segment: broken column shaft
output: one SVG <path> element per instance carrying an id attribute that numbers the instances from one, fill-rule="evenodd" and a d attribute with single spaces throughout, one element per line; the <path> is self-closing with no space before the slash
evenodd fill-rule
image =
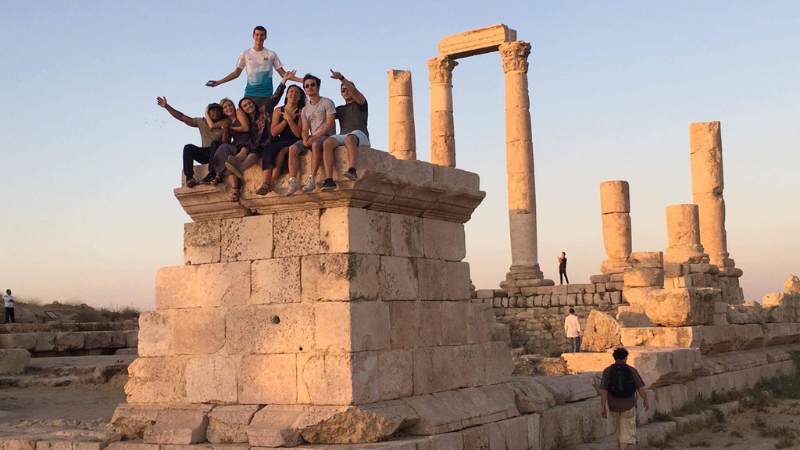
<path id="1" fill-rule="evenodd" d="M 699 218 L 697 205 L 692 204 L 668 205 L 666 212 L 668 243 L 664 260 L 668 264 L 695 264 L 706 263 L 710 260 L 705 252 L 700 240 Z"/>
<path id="2" fill-rule="evenodd" d="M 623 272 L 627 268 L 632 267 L 629 260 L 632 249 L 630 206 L 629 185 L 627 181 L 607 181 L 600 184 L 601 209 L 604 247 L 608 258 L 602 262 L 600 269 L 604 274 L 617 273 Z"/>
<path id="3" fill-rule="evenodd" d="M 456 167 L 452 90 L 452 71 L 458 63 L 447 56 L 441 56 L 428 60 L 430 88 L 430 115 L 431 163 L 448 167 Z"/>
<path id="4" fill-rule="evenodd" d="M 416 160 L 416 141 L 414 117 L 411 72 L 403 70 L 388 70 L 389 112 L 388 116 L 389 122 L 389 153 L 401 160 Z"/>

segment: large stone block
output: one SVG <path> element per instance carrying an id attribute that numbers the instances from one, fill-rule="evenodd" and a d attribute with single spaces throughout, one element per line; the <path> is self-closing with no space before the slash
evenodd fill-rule
<path id="1" fill-rule="evenodd" d="M 515 395 L 515 403 L 518 410 L 524 414 L 539 412 L 543 411 L 555 405 L 555 400 L 550 391 L 532 377 L 519 377 L 512 379 L 506 383 L 513 391 Z"/>
<path id="2" fill-rule="evenodd" d="M 205 434 L 208 421 L 207 412 L 212 408 L 208 407 L 207 409 L 171 409 L 162 411 L 159 415 L 155 424 L 144 431 L 144 442 L 151 444 L 197 444 L 205 441 Z"/>
<path id="3" fill-rule="evenodd" d="M 33 351 L 36 345 L 36 337 L 37 333 L 14 333 L 10 334 L 0 334 L 0 349 L 23 349 Z"/>
<path id="4" fill-rule="evenodd" d="M 301 280 L 302 286 L 302 295 L 305 299 L 328 301 L 373 300 L 378 298 L 380 291 L 379 275 L 380 257 L 376 255 L 354 254 L 330 254 L 306 256 L 302 258 Z"/>
<path id="5" fill-rule="evenodd" d="M 0 375 L 12 375 L 19 374 L 25 371 L 30 359 L 30 354 L 27 350 L 21 349 L 2 349 L 0 352 Z"/>
<path id="6" fill-rule="evenodd" d="M 195 266 L 164 267 L 158 270 L 156 278 L 156 309 L 193 308 L 227 306 L 243 304 L 249 300 L 250 294 L 250 261 L 228 263 L 210 264 Z"/>
<path id="7" fill-rule="evenodd" d="M 440 40 L 438 46 L 439 56 L 447 56 L 453 59 L 471 56 L 497 51 L 500 45 L 506 42 L 511 42 L 516 41 L 516 31 L 511 29 L 504 25 L 500 24 L 451 35 Z"/>
<path id="8" fill-rule="evenodd" d="M 627 287 L 639 288 L 648 287 L 659 287 L 664 286 L 664 273 L 663 269 L 657 268 L 633 268 L 624 271 L 624 286 Z"/>
<path id="9" fill-rule="evenodd" d="M 488 342 L 491 338 L 494 321 L 494 314 L 490 305 L 479 303 L 470 303 L 468 307 L 468 320 L 467 327 L 469 344 L 478 344 Z"/>
<path id="10" fill-rule="evenodd" d="M 322 349 L 332 347 L 341 351 L 357 352 L 371 350 L 383 350 L 389 348 L 390 334 L 390 317 L 388 303 L 380 302 L 323 302 L 314 304 L 315 314 L 315 325 L 316 347 Z"/>
<path id="11" fill-rule="evenodd" d="M 391 349 L 404 349 L 417 347 L 442 346 L 442 304 L 438 302 L 393 302 L 389 303 Z"/>
<path id="12" fill-rule="evenodd" d="M 151 358 L 141 357 L 134 360 L 128 368 L 129 380 L 125 387 L 129 403 L 177 404 L 182 403 L 187 403 L 185 370 L 188 361 L 188 357 L 155 357 Z"/>
<path id="13" fill-rule="evenodd" d="M 422 300 L 465 300 L 469 299 L 469 289 L 470 283 L 469 264 L 462 262 L 450 262 L 439 260 L 419 259 L 417 262 L 418 272 L 420 281 L 419 290 L 419 295 Z"/>
<path id="14" fill-rule="evenodd" d="M 424 254 L 425 258 L 452 261 L 462 261 L 466 254 L 466 248 L 464 226 L 463 224 L 425 218 L 423 224 Z"/>
<path id="15" fill-rule="evenodd" d="M 243 357 L 238 372 L 238 402 L 244 404 L 294 404 L 297 400 L 297 359 L 295 354 L 283 354 L 279 355 L 252 355 Z"/>
<path id="16" fill-rule="evenodd" d="M 243 261 L 265 259 L 271 258 L 273 251 L 273 215 L 261 215 L 221 220 L 221 261 Z"/>
<path id="17" fill-rule="evenodd" d="M 508 347 L 505 342 L 499 341 L 492 341 L 482 344 L 485 375 L 486 375 L 485 381 L 478 384 L 484 384 L 489 385 L 507 382 L 514 369 L 514 364 Z"/>
<path id="18" fill-rule="evenodd" d="M 299 432 L 293 428 L 294 423 L 305 413 L 299 410 L 279 410 L 268 407 L 257 412 L 253 417 L 247 429 L 248 440 L 249 444 L 255 447 L 266 447 L 270 448 L 281 447 L 293 447 L 304 443 L 303 439 Z"/>
<path id="19" fill-rule="evenodd" d="M 603 352 L 621 345 L 620 326 L 618 322 L 611 316 L 598 310 L 592 310 L 589 315 L 583 338 L 581 342 L 581 351 L 594 352 Z"/>
<path id="20" fill-rule="evenodd" d="M 235 403 L 237 399 L 236 367 L 232 359 L 220 356 L 190 358 L 185 368 L 186 386 L 186 398 L 189 403 L 213 403 L 218 404 Z"/>
<path id="21" fill-rule="evenodd" d="M 381 256 L 380 261 L 380 298 L 384 300 L 416 300 L 419 296 L 419 283 L 417 267 L 412 258 L 404 257 Z"/>
<path id="22" fill-rule="evenodd" d="M 674 327 L 704 325 L 713 321 L 714 307 L 714 290 L 710 289 L 678 288 L 680 289 L 664 289 L 652 291 L 649 295 L 650 300 L 644 305 L 646 314 L 652 322 L 663 326 Z"/>
<path id="23" fill-rule="evenodd" d="M 291 303 L 301 301 L 301 283 L 300 272 L 301 264 L 299 256 L 256 261 L 252 261 L 252 268 L 250 304 Z"/>
<path id="24" fill-rule="evenodd" d="M 37 352 L 47 352 L 55 350 L 55 341 L 56 333 L 52 332 L 36 332 L 36 338 L 35 345 L 33 350 Z M 95 346 L 91 348 L 103 348 Z"/>
<path id="25" fill-rule="evenodd" d="M 424 250 L 422 218 L 399 214 L 390 214 L 391 226 L 391 247 L 393 256 L 420 257 L 424 256 Z"/>
<path id="26" fill-rule="evenodd" d="M 301 256 L 320 253 L 320 210 L 307 210 L 295 212 L 277 213 L 273 215 L 273 227 L 274 257 Z"/>
<path id="27" fill-rule="evenodd" d="M 603 240 L 606 254 L 609 258 L 617 260 L 627 260 L 632 248 L 631 237 L 631 219 L 629 214 L 625 213 L 610 213 L 602 215 Z"/>
<path id="28" fill-rule="evenodd" d="M 626 181 L 608 181 L 600 183 L 601 214 L 618 213 L 630 213 L 630 204 L 629 183 Z"/>
<path id="29" fill-rule="evenodd" d="M 85 335 L 81 332 L 58 332 L 55 337 L 55 350 L 60 352 L 63 351 L 79 350 L 84 348 Z"/>
<path id="30" fill-rule="evenodd" d="M 442 341 L 444 345 L 463 345 L 469 343 L 469 326 L 470 312 L 472 303 L 462 302 L 441 302 L 441 311 L 442 317 L 447 319 L 442 320 Z"/>
<path id="31" fill-rule="evenodd" d="M 185 355 L 208 354 L 214 353 L 223 347 L 226 337 L 225 308 L 203 308 L 201 309 L 186 309 L 170 311 L 166 311 L 169 325 L 172 330 L 172 336 L 170 350 L 171 355 Z"/>
<path id="32" fill-rule="evenodd" d="M 485 384 L 486 378 L 485 350 L 483 345 L 465 345 L 461 346 L 429 347 L 417 348 L 413 350 L 414 378 L 414 395 L 418 395 L 467 387 L 481 386 Z"/>
<path id="33" fill-rule="evenodd" d="M 204 222 L 191 222 L 184 224 L 184 264 L 189 265 L 219 263 L 221 255 L 221 229 L 219 220 L 212 220 Z"/>
<path id="34" fill-rule="evenodd" d="M 232 405 L 230 406 L 216 406 L 208 415 L 209 421 L 206 436 L 208 442 L 215 444 L 223 444 L 248 443 L 247 428 L 254 415 L 260 408 L 256 405 Z"/>
<path id="35" fill-rule="evenodd" d="M 299 304 L 272 304 L 237 307 L 230 310 L 226 317 L 226 346 L 228 353 L 248 355 L 258 354 L 293 353 L 311 350 L 314 346 L 314 310 Z"/>
<path id="36" fill-rule="evenodd" d="M 360 208 L 328 208 L 320 215 L 320 249 L 322 253 L 359 253 L 383 255 L 389 255 L 391 250 L 391 219 L 389 214 Z"/>
<path id="37" fill-rule="evenodd" d="M 378 354 L 373 352 L 348 353 L 325 350 L 298 354 L 297 373 L 298 403 L 309 403 L 319 405 L 346 405 L 374 403 L 379 400 L 378 363 Z"/>
<path id="38" fill-rule="evenodd" d="M 380 352 L 378 356 L 378 370 L 379 398 L 381 401 L 407 397 L 412 395 L 413 391 L 413 371 L 412 350 L 391 350 L 393 351 Z"/>

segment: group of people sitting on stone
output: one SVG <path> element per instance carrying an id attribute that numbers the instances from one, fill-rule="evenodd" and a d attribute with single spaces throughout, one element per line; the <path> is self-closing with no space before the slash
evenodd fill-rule
<path id="1" fill-rule="evenodd" d="M 202 147 L 189 144 L 184 147 L 183 168 L 187 187 L 191 188 L 201 184 L 219 184 L 227 174 L 232 187 L 230 201 L 239 201 L 239 180 L 243 178 L 243 172 L 261 160 L 262 183 L 256 193 L 263 196 L 272 191 L 288 159 L 289 182 L 286 196 L 291 195 L 301 188 L 298 178 L 300 156 L 311 149 L 312 155 L 310 173 L 302 189 L 306 194 L 316 190 L 316 175 L 322 162 L 326 177 L 319 190 L 328 191 L 338 187 L 333 179 L 334 163 L 334 151 L 341 145 L 346 146 L 350 167 L 342 176 L 352 181 L 356 181 L 357 146 L 371 146 L 367 128 L 368 104 L 364 95 L 341 73 L 331 70 L 331 78 L 341 81 L 340 92 L 345 104 L 337 107 L 331 99 L 320 96 L 321 79 L 308 73 L 301 79 L 296 76 L 296 70 L 286 71 L 277 55 L 263 46 L 267 33 L 265 27 L 257 26 L 253 32 L 254 46 L 241 53 L 234 71 L 222 79 L 209 81 L 206 86 L 214 87 L 237 78 L 245 68 L 247 72 L 247 84 L 244 97 L 238 102 L 238 110 L 231 99 L 224 98 L 218 103 L 209 104 L 203 117 L 191 118 L 171 107 L 165 97 L 157 97 L 158 105 L 166 109 L 173 117 L 199 129 L 202 140 Z M 194 161 L 208 165 L 208 175 L 199 181 L 194 178 Z M 283 79 L 273 91 L 272 76 L 273 68 Z M 290 81 L 302 82 L 302 88 L 294 84 L 286 85 Z M 340 131 L 337 135 L 335 120 L 339 120 Z M 285 92 L 283 106 L 278 106 Z"/>

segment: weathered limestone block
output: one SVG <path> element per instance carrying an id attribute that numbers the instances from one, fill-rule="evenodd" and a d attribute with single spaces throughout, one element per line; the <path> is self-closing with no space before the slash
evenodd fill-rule
<path id="1" fill-rule="evenodd" d="M 394 350 L 381 352 L 378 356 L 378 378 L 379 400 L 382 401 L 408 397 L 412 395 L 413 391 L 413 363 L 411 350 Z"/>
<path id="2" fill-rule="evenodd" d="M 276 213 L 273 217 L 273 229 L 274 257 L 300 256 L 320 253 L 321 248 L 320 231 L 320 210 L 307 210 L 294 212 Z"/>
<path id="3" fill-rule="evenodd" d="M 156 278 L 156 309 L 160 311 L 165 309 L 186 308 L 201 308 L 238 305 L 246 303 L 250 296 L 251 263 L 247 261 L 191 266 L 165 267 L 158 270 Z"/>
<path id="4" fill-rule="evenodd" d="M 199 405 L 197 409 L 171 409 L 163 410 L 158 416 L 154 425 L 144 431 L 144 442 L 151 444 L 197 444 L 205 441 L 206 428 L 208 424 L 208 413 L 211 409 L 212 405 Z"/>
<path id="5" fill-rule="evenodd" d="M 710 289 L 681 288 L 679 289 L 665 289 L 652 291 L 649 295 L 649 301 L 644 304 L 646 314 L 652 322 L 663 326 L 674 327 L 700 325 L 704 325 L 713 321 L 714 303 L 721 294 L 718 290 Z"/>
<path id="6" fill-rule="evenodd" d="M 55 350 L 55 337 L 56 333 L 52 332 L 37 332 L 35 338 L 35 345 L 33 350 L 37 352 L 42 352 L 51 351 Z M 92 348 L 98 348 L 97 346 Z"/>
<path id="7" fill-rule="evenodd" d="M 254 415 L 259 409 L 259 405 L 232 405 L 230 406 L 216 406 L 208 415 L 209 420 L 206 435 L 208 442 L 215 444 L 223 444 L 248 443 L 247 428 Z"/>
<path id="8" fill-rule="evenodd" d="M 303 297 L 311 300 L 338 301 L 345 301 L 362 299 L 371 300 L 378 298 L 380 291 L 379 275 L 380 257 L 376 255 L 352 254 L 330 254 L 303 256 L 302 261 L 301 275 L 302 293 Z"/>
<path id="9" fill-rule="evenodd" d="M 610 213 L 602 215 L 603 236 L 605 251 L 609 259 L 625 260 L 629 257 L 632 248 L 631 233 L 631 219 L 629 214 L 625 213 Z"/>
<path id="10" fill-rule="evenodd" d="M 292 353 L 312 349 L 314 345 L 314 311 L 306 306 L 298 304 L 272 304 L 266 305 L 243 306 L 234 308 L 228 312 L 225 320 L 226 324 L 225 342 L 228 353 L 247 355 L 259 354 Z"/>
<path id="11" fill-rule="evenodd" d="M 219 263 L 221 256 L 221 229 L 219 220 L 212 220 L 204 222 L 191 222 L 184 224 L 184 264 L 189 265 Z"/>
<path id="12" fill-rule="evenodd" d="M 138 345 L 138 330 L 132 330 L 124 332 L 125 336 L 125 347 L 128 348 L 136 349 Z"/>
<path id="13" fill-rule="evenodd" d="M 0 349 L 22 349 L 32 351 L 36 348 L 36 337 L 37 333 L 13 333 L 11 334 L 0 334 Z"/>
<path id="14" fill-rule="evenodd" d="M 447 320 L 442 320 L 442 343 L 445 345 L 464 345 L 469 343 L 469 333 L 470 307 L 471 303 L 463 302 L 441 302 L 441 315 Z"/>
<path id="15" fill-rule="evenodd" d="M 84 344 L 85 334 L 81 332 L 60 332 L 55 334 L 55 351 L 62 351 L 79 350 L 84 348 Z"/>
<path id="16" fill-rule="evenodd" d="M 502 24 L 491 26 L 451 35 L 440 40 L 438 46 L 439 55 L 444 56 L 448 56 L 454 59 L 477 55 L 497 51 L 498 47 L 503 43 L 516 41 L 516 31 Z"/>
<path id="17" fill-rule="evenodd" d="M 490 341 L 494 320 L 494 315 L 490 306 L 486 304 L 469 303 L 468 312 L 469 316 L 467 325 L 468 337 L 467 344 L 478 344 Z"/>
<path id="18" fill-rule="evenodd" d="M 391 349 L 438 346 L 442 345 L 442 302 L 418 302 L 393 302 L 389 304 L 390 317 Z"/>
<path id="19" fill-rule="evenodd" d="M 598 310 L 592 310 L 589 315 L 581 344 L 581 351 L 596 352 L 603 352 L 607 350 L 621 346 L 620 326 L 614 318 Z"/>
<path id="20" fill-rule="evenodd" d="M 333 347 L 338 350 L 355 352 L 373 350 L 381 350 L 388 349 L 390 338 L 390 309 L 387 303 L 380 301 L 376 302 L 322 302 L 314 305 L 316 348 L 323 349 Z"/>
<path id="21" fill-rule="evenodd" d="M 434 392 L 438 392 L 466 387 L 480 386 L 486 384 L 487 378 L 487 369 L 492 370 L 493 378 L 502 378 L 502 374 L 506 371 L 507 367 L 489 368 L 485 361 L 487 354 L 495 361 L 502 359 L 496 356 L 494 347 L 484 348 L 485 344 L 479 345 L 431 347 L 417 348 L 413 350 L 414 377 L 414 396 Z M 500 371 L 501 375 L 495 375 L 494 370 Z M 510 370 L 505 378 L 510 374 Z"/>
<path id="22" fill-rule="evenodd" d="M 620 213 L 630 213 L 630 194 L 629 183 L 626 181 L 607 181 L 600 184 L 601 214 Z"/>
<path id="23" fill-rule="evenodd" d="M 689 130 L 690 134 L 690 146 L 692 173 L 692 184 L 693 192 L 700 193 L 713 193 L 722 194 L 724 187 L 722 157 L 722 151 L 720 121 L 713 122 L 697 122 L 690 124 Z"/>
<path id="24" fill-rule="evenodd" d="M 654 325 L 647 316 L 643 306 L 619 306 L 617 310 L 617 314 L 616 318 L 621 328 L 647 327 L 651 327 Z"/>
<path id="25" fill-rule="evenodd" d="M 285 404 L 292 404 L 297 402 L 297 357 L 293 354 L 279 354 L 275 355 L 251 355 L 243 357 L 239 366 L 238 375 L 233 377 L 238 379 L 238 402 L 244 404 L 268 404 L 272 403 Z"/>
<path id="26" fill-rule="evenodd" d="M 391 226 L 391 248 L 394 256 L 416 257 L 420 257 L 424 256 L 423 228 L 423 218 L 398 214 L 390 214 Z"/>
<path id="27" fill-rule="evenodd" d="M 404 257 L 381 256 L 380 261 L 380 298 L 383 300 L 416 300 L 419 296 L 419 283 L 417 266 L 412 258 Z"/>
<path id="28" fill-rule="evenodd" d="M 552 449 L 558 441 L 566 442 L 570 446 L 586 442 L 593 442 L 611 433 L 611 420 L 603 419 L 597 412 L 599 408 L 599 400 L 592 399 L 578 402 L 570 403 L 549 409 L 541 413 L 541 430 L 544 449 Z"/>
<path id="29" fill-rule="evenodd" d="M 252 268 L 250 304 L 289 303 L 298 302 L 302 300 L 301 296 L 300 257 L 290 257 L 288 258 L 278 258 L 266 260 L 253 261 Z"/>
<path id="30" fill-rule="evenodd" d="M 634 268 L 625 270 L 624 275 L 624 285 L 626 288 L 631 287 L 637 288 L 650 287 L 659 287 L 664 286 L 664 274 L 663 269 L 657 268 Z"/>
<path id="31" fill-rule="evenodd" d="M 5 450 L 36 450 L 37 445 L 37 441 L 33 440 L 19 439 L 4 439 L 0 442 L 0 446 Z"/>
<path id="32" fill-rule="evenodd" d="M 666 210 L 668 239 L 668 246 L 664 259 L 666 263 L 685 263 L 696 264 L 708 262 L 708 255 L 704 253 L 703 247 L 700 240 L 699 211 L 697 205 L 689 204 L 667 206 Z"/>
<path id="33" fill-rule="evenodd" d="M 129 380 L 125 386 L 128 402 L 133 403 L 175 404 L 187 403 L 186 394 L 185 370 L 188 361 L 188 357 L 155 357 L 149 358 L 141 357 L 134 360 L 128 368 Z"/>
<path id="34" fill-rule="evenodd" d="M 550 391 L 531 377 L 520 377 L 518 378 L 513 378 L 506 383 L 513 391 L 515 395 L 515 403 L 517 408 L 520 412 L 525 414 L 541 412 L 555 405 L 556 403 L 554 398 Z"/>
<path id="35" fill-rule="evenodd" d="M 450 262 L 438 260 L 420 259 L 416 261 L 420 283 L 419 288 L 419 295 L 421 300 L 466 300 L 470 298 L 469 289 L 470 283 L 469 264 L 464 262 Z"/>
<path id="36" fill-rule="evenodd" d="M 786 293 L 800 293 L 800 278 L 792 274 L 786 281 L 784 285 Z"/>
<path id="37" fill-rule="evenodd" d="M 297 375 L 298 403 L 309 403 L 317 405 L 357 405 L 377 402 L 380 396 L 378 377 L 378 356 L 376 352 L 365 352 L 353 353 L 337 352 L 329 350 L 318 350 L 297 355 Z"/>
<path id="38" fill-rule="evenodd" d="M 164 409 L 164 405 L 121 403 L 116 409 L 112 418 L 111 423 L 123 439 L 132 440 L 143 439 L 144 431 L 155 423 L 158 416 Z"/>
<path id="39" fill-rule="evenodd" d="M 462 261 L 466 254 L 466 248 L 464 228 L 463 224 L 425 218 L 423 220 L 423 245 L 425 258 L 452 261 Z"/>
<path id="40" fill-rule="evenodd" d="M 236 366 L 232 359 L 220 356 L 210 356 L 192 358 L 188 361 L 185 369 L 186 387 L 186 398 L 189 403 L 213 403 L 218 404 L 235 403 L 237 399 L 237 387 Z"/>
<path id="41" fill-rule="evenodd" d="M 24 349 L 2 349 L 0 352 L 0 375 L 14 375 L 24 372 L 30 360 L 30 352 Z"/>
<path id="42" fill-rule="evenodd" d="M 478 385 L 489 385 L 507 382 L 514 370 L 514 365 L 509 348 L 504 341 L 491 341 L 481 345 L 484 353 L 483 358 L 486 364 L 485 371 L 485 380 L 479 380 Z"/>
<path id="43" fill-rule="evenodd" d="M 221 261 L 247 261 L 272 258 L 273 248 L 273 215 L 260 215 L 221 220 Z"/>
<path id="44" fill-rule="evenodd" d="M 247 429 L 248 442 L 251 446 L 275 448 L 276 447 L 293 447 L 304 443 L 303 439 L 299 432 L 292 428 L 293 424 L 304 414 L 304 411 L 291 409 L 281 410 L 274 408 L 266 407 L 255 413 Z"/>
<path id="45" fill-rule="evenodd" d="M 360 208 L 328 208 L 320 215 L 320 249 L 322 253 L 359 253 L 383 255 L 389 255 L 391 248 L 391 219 L 389 214 Z"/>
<path id="46" fill-rule="evenodd" d="M 398 429 L 413 425 L 419 418 L 414 410 L 402 401 L 391 401 L 358 407 L 336 408 L 326 408 L 312 407 L 310 411 L 299 418 L 293 425 L 306 441 L 313 444 L 332 444 L 371 443 L 385 440 L 392 436 Z"/>

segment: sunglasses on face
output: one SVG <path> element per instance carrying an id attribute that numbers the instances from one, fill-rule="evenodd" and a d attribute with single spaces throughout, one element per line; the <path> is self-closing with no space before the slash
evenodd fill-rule
<path id="1" fill-rule="evenodd" d="M 309 83 L 304 85 L 304 88 L 310 88 L 315 87 L 318 85 L 315 83 Z"/>
<path id="2" fill-rule="evenodd" d="M 343 93 L 347 92 L 349 90 L 345 89 L 341 89 L 340 92 Z"/>

